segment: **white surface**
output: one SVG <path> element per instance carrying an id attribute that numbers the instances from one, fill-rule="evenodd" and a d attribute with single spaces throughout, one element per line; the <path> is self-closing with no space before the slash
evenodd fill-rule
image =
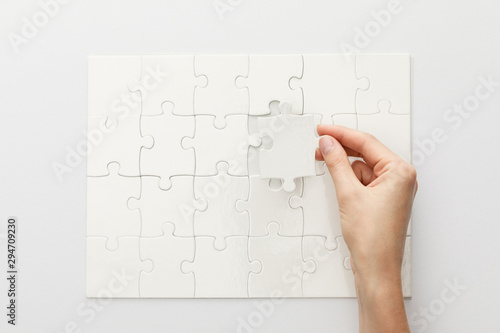
<path id="1" fill-rule="evenodd" d="M 356 296 L 354 282 L 352 278 L 352 271 L 345 269 L 344 262 L 348 261 L 349 251 L 342 237 L 337 238 L 335 241 L 338 246 L 332 251 L 327 249 L 326 238 L 319 236 L 303 236 L 303 255 L 305 260 L 314 260 L 316 267 L 314 274 L 304 274 L 302 283 L 303 295 L 311 297 L 326 297 L 334 295 L 337 296 L 351 297 Z"/>
<path id="2" fill-rule="evenodd" d="M 266 297 L 277 295 L 280 297 L 302 297 L 302 277 L 305 272 L 313 273 L 315 269 L 315 263 L 311 260 L 304 260 L 302 252 L 302 236 L 297 236 L 281 237 L 279 234 L 279 223 L 270 222 L 267 227 L 268 232 L 265 236 L 249 238 L 248 249 L 250 260 L 259 260 L 262 265 L 261 271 L 256 274 L 249 274 L 248 292 L 250 297 Z"/>
<path id="3" fill-rule="evenodd" d="M 110 163 L 109 168 L 110 173 L 108 176 L 92 177 L 87 177 L 87 236 L 99 236 L 108 238 L 107 249 L 115 249 L 119 246 L 117 242 L 118 237 L 127 236 L 141 236 L 141 213 L 137 210 L 130 210 L 127 206 L 127 201 L 132 197 L 139 197 L 141 194 L 141 177 L 127 177 L 119 175 L 119 165 L 116 163 Z"/>
<path id="4" fill-rule="evenodd" d="M 225 116 L 237 114 L 248 114 L 249 106 L 249 94 L 248 89 L 240 89 L 236 87 L 235 82 L 237 77 L 248 74 L 248 56 L 244 55 L 217 56 L 211 55 L 196 55 L 194 63 L 195 74 L 205 79 L 205 85 L 195 87 L 194 100 L 193 99 L 195 115 L 211 115 L 215 116 L 214 123 L 216 127 L 221 129 L 227 126 Z"/>
<path id="5" fill-rule="evenodd" d="M 186 136 L 195 136 L 195 119 L 191 116 L 177 116 L 172 113 L 173 104 L 165 101 L 160 108 L 163 112 L 161 115 L 153 116 L 142 116 L 140 122 L 141 134 L 144 136 L 152 136 L 154 139 L 154 145 L 149 149 L 142 149 L 140 156 L 140 167 L 141 175 L 160 176 L 160 182 L 159 186 L 163 189 L 168 189 L 171 185 L 171 177 L 178 175 L 193 175 L 195 171 L 195 151 L 192 149 L 182 149 L 181 140 Z M 175 159 L 169 158 L 175 155 Z"/>
<path id="6" fill-rule="evenodd" d="M 375 136 L 390 149 L 405 160 L 411 163 L 411 138 L 406 135 L 411 129 L 410 114 L 397 114 L 391 113 L 391 103 L 387 100 L 378 101 L 379 113 L 371 114 L 358 114 L 358 130 L 370 133 Z M 380 123 L 386 124 L 387 128 L 392 128 L 388 131 L 379 126 Z"/>
<path id="7" fill-rule="evenodd" d="M 373 114 L 379 112 L 379 106 L 380 98 L 391 101 L 391 108 L 390 112 L 397 114 L 410 114 L 410 102 L 411 98 L 410 89 L 410 63 L 411 59 L 409 57 L 393 56 L 382 57 L 374 59 L 368 55 L 358 55 L 356 58 L 356 75 L 360 78 L 369 78 L 369 86 L 359 91 L 356 100 L 356 110 L 358 114 Z"/>
<path id="8" fill-rule="evenodd" d="M 154 267 L 154 263 L 150 260 L 143 261 L 136 250 L 140 245 L 140 237 L 123 237 L 119 239 L 119 246 L 112 251 L 107 250 L 106 237 L 87 237 L 87 297 L 97 297 L 101 298 L 120 297 L 140 297 L 140 277 L 143 272 L 147 273 L 152 271 Z"/>
<path id="9" fill-rule="evenodd" d="M 149 136 L 141 136 L 140 129 L 140 121 L 141 117 L 136 115 L 118 117 L 118 125 L 107 126 L 107 122 L 105 117 L 94 117 L 92 116 L 88 118 L 88 128 L 87 137 L 89 142 L 87 146 L 91 153 L 92 158 L 88 159 L 87 168 L 87 176 L 104 176 L 109 174 L 108 166 L 110 162 L 115 162 L 119 164 L 119 174 L 125 176 L 140 176 L 140 153 L 142 148 L 151 148 L 153 145 L 153 137 Z"/>
<path id="10" fill-rule="evenodd" d="M 1 193 L 1 232 L 5 232 L 4 219 L 9 215 L 19 216 L 21 281 L 19 327 L 12 328 L 0 321 L 0 328 L 5 332 L 47 331 L 62 332 L 73 325 L 85 332 L 135 331 L 235 332 L 242 327 L 249 327 L 255 332 L 302 331 L 329 332 L 357 332 L 357 306 L 355 300 L 344 299 L 267 301 L 241 300 L 114 300 L 104 305 L 85 299 L 85 240 L 85 164 L 75 157 L 70 172 L 64 174 L 60 183 L 51 166 L 54 161 L 65 163 L 67 148 L 75 150 L 84 137 L 87 106 L 87 55 L 99 53 L 287 53 L 339 52 L 341 43 L 353 43 L 355 32 L 374 20 L 370 12 L 387 8 L 387 1 L 371 1 L 322 4 L 300 1 L 247 1 L 224 13 L 222 22 L 210 2 L 172 1 L 162 6 L 141 1 L 131 3 L 86 1 L 67 3 L 16 55 L 5 37 L 0 40 L 2 117 L 0 122 L 2 137 Z M 446 138 L 420 158 L 417 166 L 420 187 L 413 214 L 413 298 L 406 301 L 408 315 L 414 315 L 414 332 L 426 326 L 425 332 L 480 332 L 495 331 L 500 325 L 498 300 L 493 295 L 499 291 L 500 261 L 494 258 L 500 251 L 498 223 L 500 184 L 497 172 L 500 156 L 497 148 L 500 99 L 499 87 L 468 116 L 451 121 L 443 118 L 447 109 L 471 96 L 480 84 L 478 76 L 500 78 L 500 49 L 495 32 L 499 30 L 498 4 L 490 0 L 478 4 L 470 1 L 446 2 L 401 2 L 399 13 L 392 16 L 390 23 L 367 41 L 360 51 L 372 53 L 411 53 L 414 59 L 413 130 L 414 150 L 424 153 L 417 143 L 430 138 L 441 129 Z M 30 17 L 41 9 L 36 1 L 1 3 L 1 34 L 20 33 L 23 16 Z M 443 292 L 454 299 L 441 311 L 429 312 L 432 320 L 419 315 L 419 309 L 438 304 Z M 446 283 L 455 281 L 467 287 L 453 296 Z M 47 266 L 47 259 L 58 264 Z"/>
<path id="11" fill-rule="evenodd" d="M 271 222 L 279 223 L 280 229 L 280 235 L 287 236 L 302 236 L 304 225 L 303 220 L 302 211 L 297 209 L 292 209 L 289 204 L 289 198 L 293 195 L 300 195 L 302 190 L 302 179 L 299 179 L 298 184 L 293 192 L 286 192 L 281 187 L 281 181 L 278 189 L 270 188 L 270 179 L 264 179 L 259 176 L 253 175 L 249 177 L 250 190 L 249 188 L 248 200 L 238 200 L 235 207 L 238 212 L 248 212 L 250 223 L 249 236 L 262 236 L 267 235 L 267 225 Z"/>
<path id="12" fill-rule="evenodd" d="M 129 97 L 128 102 L 132 103 L 131 106 L 126 104 L 117 96 L 122 96 L 123 92 L 127 90 L 128 82 L 134 78 L 137 80 L 141 78 L 141 56 L 123 56 L 114 58 L 99 56 L 89 57 L 89 67 L 88 84 L 89 97 L 88 102 L 90 111 L 88 116 L 96 116 L 107 117 L 115 126 L 117 122 L 116 116 L 123 115 L 125 109 L 128 115 L 141 116 L 141 95 L 135 91 L 128 94 Z"/>
<path id="13" fill-rule="evenodd" d="M 241 76 L 236 79 L 235 83 L 237 87 L 247 88 L 250 96 L 250 104 L 249 115 L 264 115 L 269 113 L 269 104 L 274 100 L 287 101 L 302 112 L 302 95 L 300 91 L 292 91 L 289 86 L 289 81 L 292 76 L 299 75 L 302 69 L 302 60 L 299 54 L 274 56 L 265 55 L 249 55 L 249 67 L 247 77 Z"/>
<path id="14" fill-rule="evenodd" d="M 217 164 L 218 174 L 214 176 L 202 177 L 195 177 L 194 186 L 194 192 L 197 200 L 206 200 L 207 204 L 207 209 L 197 209 L 194 214 L 194 236 L 211 236 L 215 238 L 214 245 L 217 250 L 225 250 L 227 245 L 226 242 L 228 236 L 248 236 L 249 226 L 249 219 L 247 214 L 240 213 L 236 211 L 235 207 L 238 200 L 248 200 L 249 183 L 248 176 L 232 176 L 228 174 L 229 165 L 225 162 L 221 162 Z"/>
<path id="15" fill-rule="evenodd" d="M 140 243 L 140 251 L 144 259 L 150 259 L 153 264 L 153 270 L 150 272 L 142 272 L 140 282 L 140 297 L 193 297 L 195 294 L 195 280 L 193 274 L 184 274 L 180 268 L 183 261 L 188 260 L 194 260 L 195 248 L 195 239 L 191 237 L 178 237 L 174 236 L 176 228 L 173 223 L 165 223 L 163 226 L 163 235 L 159 237 L 141 238 Z M 170 253 L 166 257 L 165 253 Z"/>
<path id="16" fill-rule="evenodd" d="M 200 176 L 209 176 L 217 174 L 217 164 L 222 161 L 226 161 L 229 165 L 229 174 L 239 176 L 248 176 L 247 153 L 248 146 L 258 146 L 260 139 L 255 136 L 251 137 L 248 133 L 248 115 L 233 115 L 225 118 L 226 126 L 222 129 L 218 129 L 215 124 L 216 116 L 201 115 L 195 117 L 195 133 L 193 138 L 185 137 L 181 142 L 183 149 L 194 148 L 196 157 L 195 175 Z"/>
<path id="17" fill-rule="evenodd" d="M 160 179 L 154 176 L 142 176 L 140 182 L 140 198 L 130 198 L 128 201 L 128 208 L 140 210 L 141 222 L 141 231 L 140 235 L 144 237 L 161 237 L 164 223 L 169 222 L 175 226 L 174 235 L 182 237 L 194 236 L 193 230 L 194 220 L 194 214 L 196 209 L 202 210 L 206 209 L 206 202 L 202 200 L 195 201 L 193 188 L 194 184 L 194 176 L 176 176 L 171 178 L 171 186 L 167 191 L 159 187 Z"/>
<path id="18" fill-rule="evenodd" d="M 320 235 L 326 237 L 325 247 L 329 250 L 334 250 L 337 246 L 336 238 L 342 236 L 340 214 L 337 200 L 331 200 L 328 205 L 325 205 L 324 198 L 336 198 L 335 186 L 325 163 L 323 165 L 322 174 L 315 177 L 308 177 L 304 179 L 303 191 L 298 196 L 294 195 L 290 197 L 290 206 L 296 210 L 302 211 L 304 223 L 303 235 L 316 236 Z"/>
<path id="19" fill-rule="evenodd" d="M 233 236 L 225 239 L 226 245 L 226 251 L 219 251 L 215 249 L 215 239 L 212 237 L 196 237 L 195 257 L 193 262 L 185 261 L 181 263 L 181 270 L 185 273 L 193 272 L 195 276 L 195 297 L 247 297 L 249 293 L 248 286 L 249 273 L 258 273 L 261 269 L 261 263 L 257 260 L 249 260 L 248 249 L 248 236 Z"/>
<path id="20" fill-rule="evenodd" d="M 304 113 L 322 114 L 322 124 L 331 124 L 333 114 L 356 113 L 356 104 L 353 103 L 357 96 L 358 90 L 366 90 L 369 86 L 369 82 L 367 78 L 362 78 L 358 79 L 356 75 L 356 55 L 347 56 L 343 54 L 317 55 L 303 55 L 303 72 L 300 78 L 292 78 L 290 81 L 290 88 L 300 90 L 304 96 Z M 388 71 L 398 71 L 394 67 Z M 325 109 L 324 105 L 330 105 Z M 406 87 L 409 93 L 408 84 Z M 408 77 L 407 82 L 411 82 Z"/>
<path id="21" fill-rule="evenodd" d="M 162 114 L 162 104 L 166 101 L 175 101 L 173 113 L 183 115 L 193 115 L 193 97 L 196 84 L 203 84 L 203 79 L 195 77 L 194 68 L 194 55 L 179 55 L 163 56 L 145 55 L 140 57 L 142 66 L 141 76 L 140 80 L 131 80 L 128 84 L 129 90 L 133 92 L 139 91 L 142 103 L 142 115 L 157 115 Z"/>

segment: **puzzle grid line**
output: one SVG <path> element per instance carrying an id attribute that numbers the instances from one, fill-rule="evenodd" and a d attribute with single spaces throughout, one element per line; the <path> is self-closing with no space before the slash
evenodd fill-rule
<path id="1" fill-rule="evenodd" d="M 102 141 L 89 155 L 87 169 L 87 297 L 245 298 L 250 297 L 355 297 L 354 283 L 349 264 L 349 252 L 343 240 L 333 183 L 324 164 L 314 161 L 314 149 L 317 144 L 316 123 L 334 123 L 372 133 L 406 160 L 410 161 L 410 57 L 402 55 L 287 55 L 175 56 L 89 56 L 89 139 L 100 133 Z M 405 297 L 411 295 L 410 267 L 411 231 L 409 227 L 402 276 Z M 109 295 L 109 285 L 124 276 L 130 279 L 120 291 Z"/>

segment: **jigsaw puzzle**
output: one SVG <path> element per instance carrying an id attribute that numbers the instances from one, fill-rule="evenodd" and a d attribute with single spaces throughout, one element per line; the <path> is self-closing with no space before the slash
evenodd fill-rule
<path id="1" fill-rule="evenodd" d="M 318 145 L 317 124 L 338 124 L 371 133 L 407 161 L 411 161 L 411 58 L 407 55 L 184 55 L 94 56 L 89 58 L 88 132 L 103 138 L 88 155 L 87 170 L 87 297 L 201 298 L 296 297 L 355 297 L 354 280 L 350 268 L 349 251 L 343 239 L 334 184 L 323 162 L 314 161 L 314 154 Z M 404 296 L 411 296 L 410 256 L 412 231 L 408 230 L 402 274 Z"/>

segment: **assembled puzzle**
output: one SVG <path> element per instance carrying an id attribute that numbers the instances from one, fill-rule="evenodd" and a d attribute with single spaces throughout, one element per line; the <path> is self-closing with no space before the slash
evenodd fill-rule
<path id="1" fill-rule="evenodd" d="M 349 252 L 343 239 L 334 184 L 323 162 L 314 159 L 319 137 L 316 131 L 317 124 L 337 124 L 371 133 L 408 162 L 411 158 L 411 58 L 407 55 L 372 55 L 299 54 L 295 55 L 183 55 L 93 56 L 89 57 L 88 110 L 88 137 L 97 142 L 89 153 L 87 163 L 87 297 L 172 298 L 326 297 L 355 297 L 353 274 L 350 269 Z M 409 227 L 402 273 L 404 296 L 411 296 L 410 266 L 411 232 Z"/>

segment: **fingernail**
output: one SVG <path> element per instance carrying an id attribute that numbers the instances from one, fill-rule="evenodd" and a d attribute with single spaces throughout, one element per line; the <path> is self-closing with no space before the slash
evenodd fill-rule
<path id="1" fill-rule="evenodd" d="M 328 136 L 322 136 L 320 139 L 319 143 L 319 147 L 321 151 L 324 156 L 329 154 L 334 148 L 334 142 L 332 137 Z"/>

